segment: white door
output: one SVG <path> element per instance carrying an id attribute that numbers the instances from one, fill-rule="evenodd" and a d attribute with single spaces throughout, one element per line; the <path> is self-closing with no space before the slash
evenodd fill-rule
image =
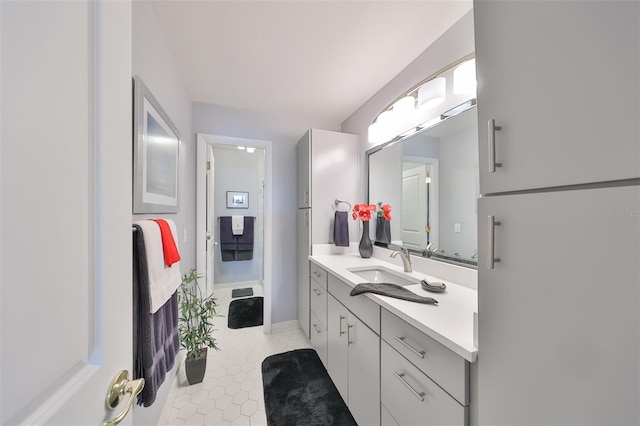
<path id="1" fill-rule="evenodd" d="M 131 47 L 131 6 L 129 2 L 50 1 L 46 2 L 4 1 L 0 3 L 2 51 L 1 121 L 1 253 L 1 392 L 0 423 L 5 424 L 29 424 L 98 425 L 120 412 L 125 401 L 112 411 L 105 407 L 106 390 L 119 369 L 132 371 L 132 281 L 131 172 L 121 173 L 131 166 L 132 108 Z M 123 423 L 130 423 L 130 414 Z"/>
<path id="2" fill-rule="evenodd" d="M 516 425 L 520 424 L 557 425 L 640 424 L 639 401 L 640 296 L 638 260 L 640 256 L 640 219 L 640 186 L 631 186 L 479 198 L 479 294 L 478 421 L 484 425 Z M 488 270 L 490 247 L 488 219 L 490 214 L 501 224 L 495 227 L 495 257 L 501 260 Z"/>
<path id="3" fill-rule="evenodd" d="M 403 171 L 402 196 L 402 238 L 403 246 L 411 249 L 424 250 L 427 244 L 426 213 L 426 164 L 416 164 L 416 167 Z"/>
<path id="4" fill-rule="evenodd" d="M 212 145 L 207 145 L 206 190 L 206 219 L 207 223 L 206 236 L 206 294 L 213 294 L 214 288 L 214 280 L 215 250 L 217 246 L 214 238 L 217 221 L 215 214 L 214 204 L 215 200 L 214 193 L 214 171 L 215 165 Z"/>
<path id="5" fill-rule="evenodd" d="M 479 150 L 481 194 L 487 194 L 518 190 L 635 178 L 640 177 L 640 127 L 636 124 L 640 113 L 638 98 L 640 91 L 640 3 L 635 1 L 474 1 L 474 19 L 478 91 Z M 495 134 L 495 162 L 503 164 L 494 172 L 489 172 L 490 134 Z M 489 131 L 489 122 L 492 118 L 501 130 Z"/>

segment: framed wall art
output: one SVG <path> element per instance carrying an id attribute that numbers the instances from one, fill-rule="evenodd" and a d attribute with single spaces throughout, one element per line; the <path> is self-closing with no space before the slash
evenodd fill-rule
<path id="1" fill-rule="evenodd" d="M 226 192 L 227 198 L 227 203 L 226 201 L 227 208 L 237 208 L 248 209 L 249 205 L 249 192 L 228 191 Z"/>
<path id="2" fill-rule="evenodd" d="M 177 213 L 179 205 L 179 154 L 181 139 L 179 132 L 171 120 L 139 76 L 134 76 L 134 130 L 133 153 L 133 213 Z"/>

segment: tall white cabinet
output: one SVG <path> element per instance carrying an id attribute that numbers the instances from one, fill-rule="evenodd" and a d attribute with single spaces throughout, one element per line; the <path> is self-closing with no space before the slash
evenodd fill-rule
<path id="1" fill-rule="evenodd" d="M 478 342 L 477 423 L 485 425 L 512 424 L 640 424 L 640 267 L 640 95 L 640 4 L 636 2 L 602 2 L 474 1 L 477 72 L 481 193 L 478 210 L 479 243 L 478 288 L 479 327 Z"/>
<path id="2" fill-rule="evenodd" d="M 298 174 L 297 197 L 298 211 L 297 232 L 298 323 L 309 338 L 310 334 L 310 321 L 309 264 L 308 259 L 313 244 L 333 244 L 334 201 L 337 199 L 347 201 L 352 205 L 357 202 L 358 158 L 358 135 L 318 129 L 310 129 L 297 143 L 297 168 Z M 350 239 L 357 240 L 357 229 L 355 221 L 349 221 Z"/>

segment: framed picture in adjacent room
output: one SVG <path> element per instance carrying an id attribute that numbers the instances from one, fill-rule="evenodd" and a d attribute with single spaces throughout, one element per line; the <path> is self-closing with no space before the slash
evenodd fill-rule
<path id="1" fill-rule="evenodd" d="M 247 209 L 249 206 L 249 192 L 227 191 L 226 193 L 227 199 L 227 203 L 226 201 L 227 208 L 234 208 Z"/>
<path id="2" fill-rule="evenodd" d="M 133 153 L 133 213 L 177 213 L 179 205 L 179 155 L 181 139 L 179 132 L 174 124 L 139 76 L 134 76 L 134 130 Z"/>

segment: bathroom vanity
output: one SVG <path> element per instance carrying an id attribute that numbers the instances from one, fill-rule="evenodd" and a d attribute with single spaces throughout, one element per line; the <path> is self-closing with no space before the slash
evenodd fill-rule
<path id="1" fill-rule="evenodd" d="M 477 357 L 477 349 L 474 345 L 474 314 L 477 310 L 477 293 L 474 289 L 419 272 L 404 273 L 401 265 L 384 260 L 387 250 L 376 248 L 382 256 L 363 259 L 358 254 L 326 255 L 310 255 L 311 341 L 358 424 L 406 425 L 410 424 L 433 425 L 451 424 L 468 425 L 471 405 L 470 390 L 470 371 Z M 362 277 L 371 271 L 383 273 L 387 281 L 394 280 L 416 294 L 436 298 L 438 305 L 421 304 L 369 293 L 350 297 L 350 291 L 356 284 L 370 281 Z M 430 293 L 423 290 L 420 284 L 420 280 L 445 282 L 447 289 L 444 293 Z"/>

